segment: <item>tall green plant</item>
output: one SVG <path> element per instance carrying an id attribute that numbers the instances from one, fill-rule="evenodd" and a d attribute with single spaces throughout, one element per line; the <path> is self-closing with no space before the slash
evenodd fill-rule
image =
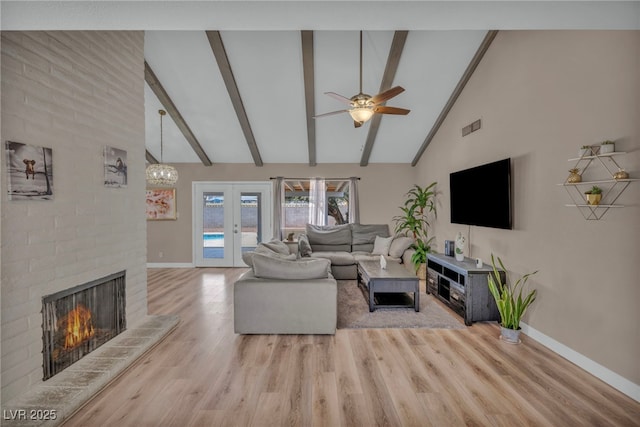
<path id="1" fill-rule="evenodd" d="M 520 321 L 522 316 L 528 307 L 535 301 L 537 292 L 535 289 L 530 292 L 523 298 L 523 288 L 530 276 L 536 274 L 537 270 L 531 273 L 526 274 L 516 281 L 512 288 L 507 283 L 503 283 L 501 276 L 498 271 L 493 253 L 491 257 L 493 273 L 488 275 L 488 284 L 490 291 L 496 302 L 497 307 L 501 317 L 501 325 L 505 328 L 516 330 L 520 329 Z M 499 256 L 497 259 L 501 269 L 506 273 L 507 271 Z"/>
<path id="2" fill-rule="evenodd" d="M 426 262 L 427 254 L 430 250 L 430 244 L 433 239 L 428 237 L 428 215 L 436 212 L 434 188 L 438 182 L 434 182 L 424 188 L 416 184 L 405 194 L 407 198 L 403 206 L 399 207 L 403 214 L 394 216 L 393 219 L 396 224 L 395 228 L 395 232 L 399 234 L 408 234 L 414 238 L 415 242 L 413 248 L 415 252 L 412 257 L 412 261 L 417 271 L 422 263 Z"/>

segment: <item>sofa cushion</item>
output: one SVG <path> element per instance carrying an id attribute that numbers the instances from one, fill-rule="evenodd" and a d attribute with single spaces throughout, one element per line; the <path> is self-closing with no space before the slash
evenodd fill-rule
<path id="1" fill-rule="evenodd" d="M 374 243 L 369 243 L 365 244 L 357 244 L 352 246 L 352 252 L 364 252 L 371 253 L 374 247 Z"/>
<path id="2" fill-rule="evenodd" d="M 353 254 L 354 258 L 357 262 L 364 261 L 379 261 L 380 259 L 380 255 L 375 255 L 368 252 L 355 252 L 351 254 Z"/>
<path id="3" fill-rule="evenodd" d="M 285 260 L 258 253 L 254 253 L 253 258 L 253 272 L 256 277 L 271 279 L 302 280 L 328 278 L 330 273 L 330 261 L 326 259 L 317 259 L 313 258 L 302 260 Z"/>
<path id="4" fill-rule="evenodd" d="M 312 258 L 317 258 L 326 259 L 330 261 L 334 265 L 352 265 L 356 263 L 356 262 L 353 256 L 350 252 L 340 251 L 314 251 L 311 255 Z"/>
<path id="5" fill-rule="evenodd" d="M 303 233 L 298 236 L 298 251 L 301 257 L 307 257 L 311 256 L 312 250 L 307 235 Z"/>
<path id="6" fill-rule="evenodd" d="M 352 244 L 355 245 L 366 244 L 370 244 L 374 243 L 376 236 L 385 237 L 390 237 L 389 228 L 387 224 L 368 224 L 364 225 L 360 224 L 351 224 L 352 236 Z"/>
<path id="7" fill-rule="evenodd" d="M 385 237 L 375 236 L 374 247 L 371 254 L 384 255 L 388 255 L 390 246 L 393 239 L 393 237 Z"/>
<path id="8" fill-rule="evenodd" d="M 351 229 L 349 224 L 330 226 L 319 226 L 310 224 L 306 224 L 306 231 L 310 244 L 315 248 L 316 245 L 348 245 L 350 248 L 352 238 Z"/>
<path id="9" fill-rule="evenodd" d="M 349 245 L 328 245 L 316 244 L 312 244 L 312 248 L 313 252 L 351 252 L 353 246 Z"/>
<path id="10" fill-rule="evenodd" d="M 403 253 L 413 244 L 414 240 L 413 238 L 405 236 L 396 236 L 393 240 L 390 246 L 389 250 L 389 254 L 391 257 L 398 258 L 402 257 Z"/>

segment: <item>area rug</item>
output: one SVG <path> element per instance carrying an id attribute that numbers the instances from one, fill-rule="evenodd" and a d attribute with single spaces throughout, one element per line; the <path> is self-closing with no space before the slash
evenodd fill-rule
<path id="1" fill-rule="evenodd" d="M 451 329 L 465 329 L 463 319 L 439 304 L 434 297 L 423 292 L 420 293 L 420 311 L 416 312 L 413 308 L 378 308 L 373 312 L 369 312 L 368 301 L 355 280 L 340 280 L 338 284 L 338 317 L 337 328 L 342 329 L 351 329 L 362 328 L 366 329 L 389 328 L 428 328 Z M 379 303 L 389 303 L 398 304 L 412 303 L 412 295 L 407 294 L 382 295 L 397 299 L 393 301 L 379 301 Z M 406 301 L 398 301 L 397 298 L 402 298 Z"/>

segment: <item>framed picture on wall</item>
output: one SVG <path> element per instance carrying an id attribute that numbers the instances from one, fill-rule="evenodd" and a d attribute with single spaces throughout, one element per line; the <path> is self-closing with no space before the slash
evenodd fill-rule
<path id="1" fill-rule="evenodd" d="M 6 141 L 6 154 L 8 177 L 8 196 L 9 200 L 53 200 L 53 180 L 52 149 L 50 148 L 9 141 Z"/>
<path id="2" fill-rule="evenodd" d="M 108 146 L 104 146 L 104 183 L 105 187 L 119 188 L 123 188 L 127 187 L 127 151 Z"/>
<path id="3" fill-rule="evenodd" d="M 177 220 L 176 201 L 176 188 L 151 188 L 146 190 L 146 216 L 147 220 Z"/>

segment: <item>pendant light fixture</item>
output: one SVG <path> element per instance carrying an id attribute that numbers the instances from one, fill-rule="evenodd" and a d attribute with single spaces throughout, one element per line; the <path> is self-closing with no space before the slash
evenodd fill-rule
<path id="1" fill-rule="evenodd" d="M 162 110 L 159 110 L 160 118 L 160 164 L 151 164 L 146 169 L 146 179 L 148 184 L 155 186 L 171 186 L 175 185 L 178 179 L 178 173 L 175 167 L 163 163 L 163 133 L 162 120 L 164 115 L 166 115 L 166 111 Z"/>

